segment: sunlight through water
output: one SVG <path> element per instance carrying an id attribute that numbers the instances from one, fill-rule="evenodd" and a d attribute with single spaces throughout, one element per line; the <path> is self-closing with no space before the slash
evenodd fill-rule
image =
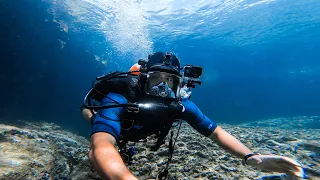
<path id="1" fill-rule="evenodd" d="M 107 50 L 109 54 L 128 55 L 134 60 L 141 58 L 154 51 L 154 42 L 163 42 L 174 51 L 171 45 L 177 40 L 188 39 L 188 46 L 196 46 L 193 40 L 201 39 L 227 46 L 236 46 L 240 47 L 261 45 L 266 44 L 271 44 L 280 40 L 284 43 L 289 43 L 303 41 L 315 41 L 320 38 L 316 34 L 316 29 L 320 29 L 320 12 L 316 9 L 320 9 L 320 5 L 317 0 L 297 1 L 273 0 L 172 0 L 125 0 L 121 1 L 115 0 L 54 0 L 55 7 L 59 6 L 66 11 L 74 18 L 72 22 L 80 22 L 85 24 L 89 27 L 103 34 L 106 41 L 111 46 Z M 67 29 L 64 21 L 61 26 Z M 308 29 L 307 33 L 304 32 Z"/>

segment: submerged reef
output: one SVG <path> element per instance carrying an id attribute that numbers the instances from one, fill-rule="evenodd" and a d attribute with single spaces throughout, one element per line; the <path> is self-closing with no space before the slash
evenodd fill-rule
<path id="1" fill-rule="evenodd" d="M 42 122 L 33 123 L 29 122 L 23 122 L 23 125 L 16 126 L 0 124 L 0 179 L 44 179 L 48 180 L 55 179 L 72 179 L 76 180 L 93 179 L 101 179 L 92 167 L 88 158 L 89 147 L 89 143 L 88 139 L 69 132 L 54 124 Z M 317 116 L 308 117 L 304 117 L 286 118 L 282 118 L 242 124 L 237 126 L 233 125 L 221 124 L 220 126 L 237 138 L 255 152 L 259 152 L 263 154 L 274 154 L 287 156 L 296 160 L 301 163 L 306 170 L 309 179 L 320 179 L 320 129 L 310 129 L 307 124 L 320 120 Z M 179 179 L 183 180 L 194 179 L 239 179 L 243 180 L 252 179 L 267 180 L 284 179 L 288 179 L 285 174 L 264 172 L 241 164 L 241 160 L 229 154 L 208 138 L 202 136 L 187 124 L 183 122 L 175 149 L 173 158 L 169 167 L 169 175 L 168 179 Z M 137 143 L 131 142 L 128 143 L 129 147 L 134 147 L 137 154 L 133 156 L 132 164 L 127 167 L 140 179 L 156 179 L 157 174 L 165 168 L 168 157 L 168 140 L 160 147 L 158 151 L 150 151 L 150 147 L 154 140 L 151 136 L 147 142 L 141 142 Z M 178 128 L 174 128 L 175 134 Z M 295 127 L 294 124 L 301 124 Z"/>

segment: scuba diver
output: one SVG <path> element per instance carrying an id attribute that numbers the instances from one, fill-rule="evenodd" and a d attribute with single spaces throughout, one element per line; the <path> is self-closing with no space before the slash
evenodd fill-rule
<path id="1" fill-rule="evenodd" d="M 264 155 L 253 152 L 238 140 L 220 127 L 212 120 L 203 114 L 197 106 L 189 99 L 192 91 L 196 84 L 201 85 L 200 78 L 202 74 L 202 67 L 189 65 L 180 68 L 180 60 L 172 53 L 157 52 L 148 56 L 148 60 L 144 60 L 140 59 L 137 64 L 133 65 L 129 72 L 115 72 L 96 78 L 92 85 L 92 89 L 88 93 L 85 98 L 81 110 L 83 117 L 91 123 L 92 127 L 89 158 L 94 168 L 103 179 L 122 180 L 131 180 L 138 179 L 126 168 L 126 163 L 130 164 L 131 158 L 135 153 L 134 147 L 127 147 L 127 142 L 131 141 L 136 142 L 145 142 L 147 137 L 154 134 L 157 139 L 150 149 L 153 151 L 157 151 L 161 145 L 165 143 L 166 136 L 170 133 L 169 148 L 169 155 L 167 163 L 163 171 L 159 173 L 157 179 L 167 179 L 169 164 L 172 158 L 174 151 L 174 146 L 177 139 L 181 124 L 183 120 L 192 126 L 198 132 L 212 140 L 232 154 L 242 159 L 242 164 L 258 168 L 267 171 L 286 173 L 291 176 L 306 177 L 304 170 L 299 163 L 287 157 L 274 155 Z M 179 127 L 176 135 L 170 130 L 174 123 Z"/>

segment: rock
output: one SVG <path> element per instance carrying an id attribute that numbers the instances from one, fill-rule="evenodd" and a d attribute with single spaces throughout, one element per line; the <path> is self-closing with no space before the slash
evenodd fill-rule
<path id="1" fill-rule="evenodd" d="M 228 167 L 222 164 L 220 164 L 221 169 L 225 171 L 237 171 L 237 169 L 232 167 Z"/>
<path id="2" fill-rule="evenodd" d="M 193 172 L 198 174 L 199 173 L 201 172 L 201 168 L 198 166 L 199 167 L 194 167 L 192 170 Z"/>
<path id="3" fill-rule="evenodd" d="M 287 136 L 282 136 L 281 138 L 282 142 L 293 141 L 297 141 L 298 139 L 293 137 Z"/>
<path id="4" fill-rule="evenodd" d="M 4 141 L 5 139 L 5 135 L 1 133 L 0 134 L 0 142 Z"/>
<path id="5" fill-rule="evenodd" d="M 178 142 L 176 145 L 179 147 L 183 147 L 187 145 L 186 144 L 182 142 Z"/>
<path id="6" fill-rule="evenodd" d="M 141 155 L 137 154 L 138 157 L 141 158 L 147 158 L 145 159 L 149 158 L 145 155 Z"/>
<path id="7" fill-rule="evenodd" d="M 320 169 L 306 168 L 305 169 L 308 175 L 312 175 L 316 177 L 320 177 Z"/>
<path id="8" fill-rule="evenodd" d="M 127 145 L 130 146 L 135 146 L 136 143 L 134 142 L 128 142 Z"/>
<path id="9" fill-rule="evenodd" d="M 147 160 L 148 158 L 150 162 L 151 161 L 155 159 L 155 157 L 154 153 L 150 153 L 150 151 L 147 155 Z"/>
<path id="10" fill-rule="evenodd" d="M 312 152 L 320 153 L 320 141 L 316 141 L 313 140 L 309 141 L 304 141 L 301 145 L 300 143 L 300 147 L 302 147 L 307 150 L 314 151 Z"/>
<path id="11" fill-rule="evenodd" d="M 152 169 L 152 165 L 148 163 L 146 163 L 146 165 L 145 163 L 141 169 L 140 168 L 139 174 L 143 175 L 148 174 L 150 174 Z"/>
<path id="12" fill-rule="evenodd" d="M 44 167 L 44 165 L 40 162 L 37 160 L 33 160 L 32 165 L 32 166 L 37 168 L 38 167 Z"/>
<path id="13" fill-rule="evenodd" d="M 133 174 L 134 176 L 139 177 L 140 175 L 141 174 L 137 171 L 134 171 Z"/>
<path id="14" fill-rule="evenodd" d="M 185 166 L 179 170 L 181 171 L 179 172 L 188 172 L 192 169 L 186 166 Z"/>
<path id="15" fill-rule="evenodd" d="M 208 177 L 213 176 L 213 173 L 211 172 L 203 172 L 202 174 L 201 172 L 201 177 Z"/>
<path id="16" fill-rule="evenodd" d="M 267 145 L 272 146 L 278 146 L 281 145 L 277 142 L 273 140 L 267 140 L 266 143 Z"/>
<path id="17" fill-rule="evenodd" d="M 20 139 L 16 137 L 12 137 L 11 139 L 13 143 L 19 143 L 20 141 Z"/>
<path id="18" fill-rule="evenodd" d="M 156 154 L 161 157 L 166 156 L 170 155 L 169 154 L 168 149 L 160 148 Z"/>
<path id="19" fill-rule="evenodd" d="M 150 161 L 146 158 L 141 158 L 143 159 L 139 159 L 139 163 L 145 163 Z"/>
<path id="20" fill-rule="evenodd" d="M 208 158 L 209 157 L 208 154 L 206 154 L 200 151 L 197 151 L 195 154 L 201 158 Z"/>
<path id="21" fill-rule="evenodd" d="M 208 144 L 207 142 L 207 147 L 217 147 L 217 145 L 210 142 Z"/>
<path id="22" fill-rule="evenodd" d="M 229 157 L 226 155 L 222 155 L 224 156 L 221 156 L 217 159 L 221 160 L 225 160 L 225 161 L 229 160 Z"/>
<path id="23" fill-rule="evenodd" d="M 161 161 L 157 163 L 158 168 L 159 167 L 166 164 L 166 161 Z"/>
<path id="24" fill-rule="evenodd" d="M 134 147 L 136 152 L 139 153 L 147 150 L 146 149 L 145 147 L 134 146 L 131 146 L 129 147 Z"/>
<path id="25" fill-rule="evenodd" d="M 214 150 L 212 153 L 211 151 L 211 156 L 218 156 L 218 155 Z"/>

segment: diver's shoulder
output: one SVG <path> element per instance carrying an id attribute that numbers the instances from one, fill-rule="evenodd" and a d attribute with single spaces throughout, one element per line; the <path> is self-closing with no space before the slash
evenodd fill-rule
<path id="1" fill-rule="evenodd" d="M 186 108 L 193 108 L 198 106 L 192 101 L 188 99 L 184 99 L 182 100 L 181 101 L 182 105 Z"/>

